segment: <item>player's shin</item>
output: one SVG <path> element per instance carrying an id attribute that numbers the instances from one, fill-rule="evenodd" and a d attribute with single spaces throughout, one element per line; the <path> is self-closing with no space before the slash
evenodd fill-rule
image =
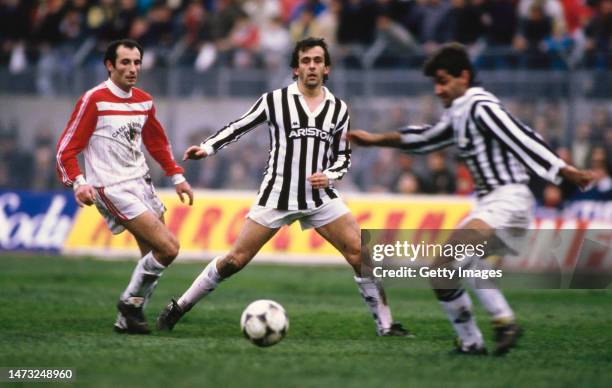
<path id="1" fill-rule="evenodd" d="M 200 300 L 214 290 L 223 279 L 219 274 L 217 268 L 217 262 L 221 257 L 216 257 L 211 261 L 194 281 L 187 291 L 178 299 L 177 304 L 185 311 L 187 311 Z"/>
<path id="2" fill-rule="evenodd" d="M 483 307 L 489 314 L 494 325 L 497 324 L 508 324 L 514 322 L 514 314 L 505 297 L 492 279 L 466 278 L 465 280 L 471 287 Z M 484 265 L 482 261 L 477 261 L 475 264 L 482 268 Z"/>
<path id="3" fill-rule="evenodd" d="M 165 267 L 154 258 L 152 252 L 150 252 L 139 260 L 133 272 L 129 283 L 127 287 L 121 295 L 121 300 L 133 305 L 138 306 L 144 304 L 151 295 L 157 284 L 159 278 L 162 274 Z"/>
<path id="4" fill-rule="evenodd" d="M 462 288 L 456 289 L 436 289 L 434 290 L 439 301 L 446 313 L 451 323 L 461 342 L 461 347 L 467 349 L 471 347 L 475 347 L 479 348 L 483 346 L 483 339 L 472 312 L 472 303 L 468 293 Z"/>
<path id="5" fill-rule="evenodd" d="M 392 322 L 392 317 L 390 309 L 387 303 L 385 294 L 381 284 L 377 281 L 371 278 L 359 277 L 355 276 L 354 279 L 359 289 L 360 293 L 372 314 L 376 324 L 377 334 L 382 335 L 391 328 Z"/>
<path id="6" fill-rule="evenodd" d="M 514 314 L 505 297 L 499 288 L 474 288 L 474 292 L 482 305 L 489 314 L 493 323 L 496 324 L 507 324 L 515 322 Z"/>

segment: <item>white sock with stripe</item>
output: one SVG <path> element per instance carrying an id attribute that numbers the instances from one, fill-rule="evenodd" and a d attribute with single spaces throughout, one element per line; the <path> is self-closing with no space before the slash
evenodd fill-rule
<path id="1" fill-rule="evenodd" d="M 384 291 L 378 282 L 370 278 L 364 278 L 355 276 L 354 279 L 359 289 L 360 293 L 367 305 L 375 321 L 378 335 L 382 334 L 390 328 L 392 324 L 392 317 L 390 309 L 386 302 Z"/>
<path id="2" fill-rule="evenodd" d="M 507 323 L 514 322 L 514 314 L 505 297 L 494 281 L 490 279 L 470 278 L 465 278 L 466 283 L 470 286 L 476 295 L 484 309 L 489 313 L 494 322 L 498 321 Z M 472 268 L 486 270 L 491 269 L 487 262 L 480 260 L 474 263 Z"/>
<path id="3" fill-rule="evenodd" d="M 187 291 L 179 298 L 177 302 L 181 308 L 188 310 L 200 300 L 211 292 L 214 291 L 222 280 L 217 270 L 216 264 L 220 257 L 216 257 L 211 261 L 194 281 Z"/>
<path id="4" fill-rule="evenodd" d="M 138 262 L 133 272 L 129 283 L 127 287 L 121 295 L 121 300 L 125 301 L 138 306 L 146 302 L 151 295 L 156 285 L 159 278 L 162 274 L 165 267 L 154 258 L 154 257 L 151 251 L 138 261 Z"/>
<path id="5" fill-rule="evenodd" d="M 475 319 L 472 313 L 472 303 L 468 293 L 464 289 L 460 289 L 448 300 L 444 301 L 440 300 L 440 303 L 445 311 L 454 329 L 461 341 L 463 348 L 466 349 L 471 345 L 475 345 L 479 347 L 483 346 L 483 341 L 482 334 L 476 323 Z"/>

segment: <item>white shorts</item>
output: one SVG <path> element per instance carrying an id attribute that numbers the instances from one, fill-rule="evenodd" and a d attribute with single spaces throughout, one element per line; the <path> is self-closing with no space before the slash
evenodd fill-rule
<path id="1" fill-rule="evenodd" d="M 312 228 L 318 228 L 327 225 L 350 211 L 343 201 L 339 198 L 335 198 L 330 201 L 325 203 L 317 208 L 304 210 L 280 210 L 261 206 L 256 204 L 252 206 L 246 217 L 270 229 L 276 229 L 292 223 L 298 219 L 302 230 L 306 230 Z"/>
<path id="2" fill-rule="evenodd" d="M 532 221 L 534 212 L 535 200 L 530 190 L 526 185 L 520 184 L 512 184 L 499 187 L 483 197 L 478 199 L 475 207 L 472 211 L 461 223 L 459 227 L 463 226 L 470 221 L 474 219 L 480 219 L 496 230 L 497 237 L 503 241 L 508 247 L 514 250 L 520 249 L 524 238 Z"/>
<path id="3" fill-rule="evenodd" d="M 104 187 L 95 187 L 96 195 L 95 204 L 98 210 L 105 220 L 109 228 L 113 234 L 118 234 L 126 229 L 119 222 L 133 219 L 148 210 L 153 212 L 156 216 L 161 217 L 164 213 L 166 209 L 156 193 L 150 178 L 144 177 Z"/>

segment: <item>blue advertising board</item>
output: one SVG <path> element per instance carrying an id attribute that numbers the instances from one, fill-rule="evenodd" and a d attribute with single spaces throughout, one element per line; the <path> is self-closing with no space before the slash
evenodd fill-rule
<path id="1" fill-rule="evenodd" d="M 78 207 L 74 199 L 72 191 L 60 192 L 48 192 L 6 191 L 0 190 L 0 250 L 26 250 L 59 252 L 63 248 L 64 242 L 70 231 L 74 222 Z"/>

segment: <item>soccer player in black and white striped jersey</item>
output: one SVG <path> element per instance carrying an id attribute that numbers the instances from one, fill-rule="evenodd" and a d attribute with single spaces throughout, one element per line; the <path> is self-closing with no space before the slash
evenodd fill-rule
<path id="1" fill-rule="evenodd" d="M 409 153 L 424 153 L 437 150 L 453 144 L 457 145 L 460 158 L 464 160 L 475 182 L 478 200 L 474 209 L 450 237 L 449 242 L 477 244 L 495 239 L 509 245 L 513 244 L 509 231 L 518 229 L 527 230 L 532 219 L 533 196 L 527 186 L 529 178 L 527 170 L 551 182 L 558 184 L 565 179 L 583 188 L 590 184 L 593 175 L 587 171 L 581 171 L 567 164 L 551 151 L 539 135 L 511 115 L 494 95 L 475 84 L 475 72 L 464 47 L 456 43 L 444 45 L 424 65 L 424 75 L 433 78 L 435 91 L 446 109 L 440 121 L 432 126 L 409 126 L 393 132 L 374 134 L 359 130 L 352 131 L 348 136 L 352 143 L 364 146 L 380 146 L 395 147 Z M 482 335 L 472 316 L 470 296 L 463 289 L 459 280 L 438 279 L 431 282 L 436 294 L 459 337 L 458 353 L 486 354 Z M 489 281 L 485 287 L 474 287 L 474 292 L 490 315 L 496 332 L 495 355 L 503 354 L 513 347 L 521 333 L 521 329 L 515 322 L 514 314 L 500 290 Z M 440 266 L 451 266 L 458 263 L 451 257 L 438 257 L 434 264 Z M 470 264 L 477 266 L 482 263 L 473 257 Z"/>
<path id="2" fill-rule="evenodd" d="M 178 320 L 202 298 L 216 288 L 220 281 L 241 270 L 274 235 L 283 226 L 299 220 L 302 229 L 315 228 L 318 233 L 340 251 L 355 271 L 355 280 L 363 297 L 374 316 L 378 335 L 397 335 L 404 336 L 410 334 L 399 324 L 393 322 L 381 285 L 362 271 L 360 228 L 356 220 L 339 196 L 332 182 L 342 178 L 350 166 L 350 147 L 346 136 L 351 125 L 346 103 L 336 97 L 323 85 L 330 71 L 330 57 L 324 39 L 308 38 L 297 43 L 293 52 L 291 65 L 296 82 L 287 87 L 263 94 L 246 114 L 226 126 L 198 146 L 191 146 L 185 151 L 184 159 L 200 159 L 210 156 L 263 123 L 268 123 L 271 147 L 266 170 L 256 201 L 250 210 L 237 240 L 228 254 L 215 258 L 177 301 L 173 301 L 163 310 L 158 319 L 158 329 L 171 330 Z"/>

